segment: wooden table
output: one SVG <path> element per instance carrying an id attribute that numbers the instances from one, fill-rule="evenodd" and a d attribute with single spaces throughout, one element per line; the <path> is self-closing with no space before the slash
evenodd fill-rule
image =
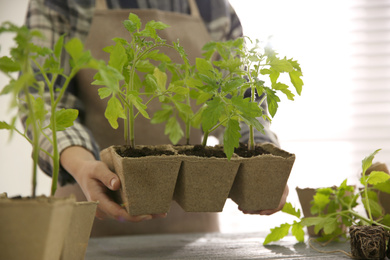
<path id="1" fill-rule="evenodd" d="M 278 242 L 264 246 L 262 244 L 266 234 L 254 233 L 226 234 L 216 233 L 208 233 L 204 234 L 177 234 L 155 235 L 143 235 L 102 238 L 91 238 L 87 250 L 85 260 L 92 260 L 138 259 L 197 259 L 284 259 L 351 259 L 342 253 L 336 253 L 328 254 L 320 253 L 313 249 L 307 243 L 297 243 L 293 237 L 288 237 Z M 350 253 L 349 243 L 332 243 L 320 249 L 329 251 L 341 249 Z M 315 247 L 320 247 L 317 243 Z"/>

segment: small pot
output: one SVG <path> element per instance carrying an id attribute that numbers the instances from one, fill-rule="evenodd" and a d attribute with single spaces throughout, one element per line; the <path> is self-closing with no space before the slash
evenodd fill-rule
<path id="1" fill-rule="evenodd" d="M 109 167 L 113 171 L 119 176 L 121 183 L 121 199 L 127 211 L 130 215 L 159 214 L 168 212 L 170 207 L 181 163 L 181 161 L 176 155 L 166 155 L 139 157 L 123 157 L 118 153 L 122 153 L 128 147 L 122 146 L 112 146 L 101 151 L 101 158 Z M 148 146 L 152 149 L 159 149 L 173 152 L 171 146 Z M 141 149 L 146 146 L 137 146 L 136 149 Z"/>
<path id="2" fill-rule="evenodd" d="M 180 157 L 182 162 L 174 195 L 174 198 L 183 209 L 188 212 L 221 212 L 225 204 L 237 173 L 240 164 L 237 158 L 232 158 L 229 162 L 226 158 L 189 156 L 183 155 Z M 181 147 L 177 147 L 179 154 L 183 154 L 183 150 L 189 150 L 193 148 L 193 146 L 183 146 Z M 221 147 L 207 147 L 208 150 L 215 150 L 222 149 Z"/>
<path id="3" fill-rule="evenodd" d="M 290 174 L 293 165 L 295 160 L 295 155 L 282 150 L 270 143 L 269 143 L 255 145 L 266 152 L 249 158 L 243 158 L 239 159 L 241 164 L 229 196 L 232 200 L 236 202 L 241 209 L 247 211 L 253 211 L 270 209 L 274 209 L 278 207 Z"/>
<path id="4" fill-rule="evenodd" d="M 90 236 L 98 202 L 89 202 L 86 201 L 82 202 L 75 202 L 73 212 L 71 219 L 70 224 L 65 241 L 63 250 L 61 256 L 60 260 L 82 260 L 84 259 Z"/>
<path id="5" fill-rule="evenodd" d="M 34 260 L 48 260 L 59 259 L 64 245 L 65 238 L 68 232 L 75 201 L 75 197 L 62 198 L 44 197 L 12 199 L 0 196 L 0 259 L 15 260 L 25 259 Z"/>

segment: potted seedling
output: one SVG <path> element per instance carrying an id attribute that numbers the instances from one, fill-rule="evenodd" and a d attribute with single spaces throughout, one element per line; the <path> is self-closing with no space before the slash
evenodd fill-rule
<path id="1" fill-rule="evenodd" d="M 93 84 L 102 86 L 97 90 L 101 99 L 108 99 L 105 115 L 113 129 L 118 129 L 118 119 L 124 119 L 124 137 L 126 145 L 112 146 L 101 151 L 101 157 L 119 177 L 121 181 L 121 197 L 126 210 L 132 215 L 165 213 L 169 211 L 181 161 L 174 158 L 175 151 L 170 145 L 144 146 L 136 145 L 135 123 L 142 123 L 143 119 L 150 120 L 149 112 L 150 108 L 159 105 L 161 101 L 169 100 L 178 106 L 182 113 L 193 113 L 189 107 L 172 96 L 173 91 L 182 91 L 182 87 L 168 84 L 166 69 L 174 67 L 169 57 L 160 51 L 161 48 L 175 49 L 184 61 L 184 67 L 188 63 L 186 55 L 178 43 L 171 44 L 160 38 L 155 31 L 164 29 L 169 26 L 161 22 L 151 21 L 147 22 L 142 30 L 142 24 L 137 15 L 130 13 L 128 20 L 123 22 L 130 35 L 130 40 L 115 38 L 115 44 L 104 49 L 110 56 L 107 69 L 99 71 L 95 76 L 95 80 Z M 176 131 L 177 121 L 171 120 L 171 130 Z M 153 65 L 151 61 L 160 62 L 159 66 Z M 141 73 L 144 80 L 141 80 Z"/>
<path id="2" fill-rule="evenodd" d="M 74 230 L 73 226 L 80 220 L 79 209 L 84 210 L 85 207 L 75 203 L 75 197 L 63 198 L 55 198 L 54 196 L 57 186 L 58 175 L 60 166 L 57 133 L 72 125 L 78 115 L 78 111 L 74 109 L 58 108 L 58 104 L 63 96 L 70 81 L 82 67 L 98 67 L 98 63 L 93 59 L 88 52 L 84 52 L 81 42 L 77 39 L 70 40 L 64 47 L 70 56 L 71 70 L 69 75 L 65 75 L 60 63 L 60 59 L 64 45 L 64 36 L 60 37 L 56 43 L 53 50 L 35 45 L 35 40 L 44 37 L 38 30 L 28 30 L 26 26 L 19 27 L 5 21 L 0 28 L 0 33 L 15 33 L 15 47 L 11 49 L 10 56 L 0 57 L 0 70 L 10 79 L 9 84 L 2 89 L 1 94 L 11 96 L 10 111 L 16 111 L 10 123 L 0 121 L 0 129 L 6 129 L 18 134 L 28 141 L 32 146 L 33 167 L 32 172 L 32 195 L 28 198 L 16 198 L 12 199 L 5 196 L 0 199 L 0 223 L 2 231 L 0 237 L 0 255 L 5 259 L 60 259 L 71 259 L 61 254 L 62 250 L 75 250 L 78 254 L 73 259 L 83 259 L 96 209 L 96 202 L 85 203 L 89 213 L 83 221 L 85 230 Z M 51 158 L 53 167 L 52 172 L 52 182 L 50 196 L 36 196 L 36 185 L 38 158 L 40 152 L 44 153 Z M 74 244 L 69 248 L 72 234 L 77 234 L 84 239 L 83 244 Z M 15 122 L 19 116 L 24 118 L 26 126 L 25 130 L 16 129 Z M 47 139 L 53 147 L 52 151 L 42 146 L 40 142 L 41 138 Z M 55 90 L 55 83 L 63 79 L 63 87 Z M 20 71 L 20 77 L 14 74 Z"/>
<path id="3" fill-rule="evenodd" d="M 335 240 L 349 237 L 351 245 L 351 257 L 361 259 L 384 259 L 388 245 L 390 226 L 390 215 L 385 213 L 378 201 L 376 189 L 387 190 L 390 188 L 390 176 L 386 173 L 382 171 L 372 171 L 368 176 L 366 172 L 372 164 L 373 159 L 379 150 L 377 150 L 362 160 L 362 176 L 360 181 L 363 186 L 361 189 L 357 189 L 353 186 L 347 185 L 347 180 L 344 180 L 340 186 L 318 189 L 313 201 L 311 211 L 314 217 L 304 217 L 300 216 L 300 212 L 296 210 L 286 210 L 293 207 L 287 203 L 283 211 L 289 214 L 299 212 L 293 215 L 299 219 L 292 225 L 287 223 L 273 229 L 267 237 L 264 244 L 279 240 L 288 234 L 291 226 L 293 235 L 299 233 L 298 241 L 303 242 L 304 238 L 302 234 L 304 226 L 314 226 L 314 230 L 319 236 L 318 240 Z M 368 217 L 361 214 L 356 208 L 359 205 L 358 200 L 359 198 L 367 211 Z"/>
<path id="4" fill-rule="evenodd" d="M 285 94 L 289 100 L 294 100 L 294 95 L 289 88 L 293 86 L 299 95 L 303 85 L 301 78 L 302 74 L 298 62 L 292 59 L 280 58 L 270 46 L 261 47 L 258 41 L 249 50 L 243 38 L 224 42 L 211 42 L 204 47 L 205 53 L 205 59 L 198 58 L 196 64 L 199 84 L 197 86 L 202 94 L 197 95 L 200 99 L 209 98 L 205 103 L 205 107 L 201 112 L 201 123 L 204 133 L 204 139 L 202 145 L 206 147 L 208 135 L 223 125 L 225 129 L 223 136 L 223 149 L 229 161 L 235 152 L 239 158 L 240 166 L 230 194 L 231 198 L 245 211 L 277 208 L 295 159 L 294 155 L 284 151 L 269 143 L 262 145 L 255 145 L 254 130 L 265 133 L 263 124 L 270 119 L 261 104 L 267 100 L 269 114 L 273 117 L 277 111 L 279 99 L 277 92 Z M 247 125 L 249 129 L 249 144 L 240 145 L 240 130 L 243 125 Z M 290 76 L 290 85 L 283 83 L 278 77 L 285 72 Z M 266 85 L 265 78 L 269 79 L 270 88 Z M 221 57 L 216 61 L 212 61 L 215 56 Z"/>

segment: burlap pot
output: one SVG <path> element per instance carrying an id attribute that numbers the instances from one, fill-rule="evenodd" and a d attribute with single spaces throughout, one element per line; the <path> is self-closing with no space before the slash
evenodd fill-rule
<path id="1" fill-rule="evenodd" d="M 84 259 L 90 236 L 92 227 L 96 212 L 98 202 L 75 202 L 72 216 L 70 224 L 65 241 L 63 250 L 61 256 L 60 260 L 82 260 Z"/>
<path id="2" fill-rule="evenodd" d="M 15 260 L 25 259 L 34 260 L 52 260 L 59 259 L 62 251 L 67 232 L 68 232 L 75 201 L 74 197 L 63 198 L 43 197 L 38 197 L 34 199 L 25 198 L 17 199 L 0 198 L 0 259 Z"/>
<path id="3" fill-rule="evenodd" d="M 257 144 L 269 153 L 248 158 L 244 158 L 240 159 L 241 164 L 229 196 L 233 201 L 237 203 L 242 210 L 249 211 L 272 209 L 277 208 L 279 204 L 292 168 L 295 160 L 295 155 L 282 150 L 270 143 L 264 144 Z"/>
<path id="4" fill-rule="evenodd" d="M 227 199 L 239 167 L 239 161 L 233 158 L 229 161 L 225 158 L 206 158 L 194 156 L 182 156 L 182 163 L 175 191 L 174 198 L 183 209 L 188 212 L 221 212 Z"/>
<path id="5" fill-rule="evenodd" d="M 121 183 L 121 198 L 128 213 L 132 215 L 154 214 L 167 213 L 170 207 L 181 163 L 181 161 L 176 155 L 168 156 L 151 156 L 135 158 L 133 157 L 121 157 L 117 152 L 118 149 L 125 149 L 121 146 L 112 146 L 105 149 L 101 152 L 101 159 L 119 176 Z M 166 146 L 155 146 L 155 148 L 160 147 L 167 149 Z"/>

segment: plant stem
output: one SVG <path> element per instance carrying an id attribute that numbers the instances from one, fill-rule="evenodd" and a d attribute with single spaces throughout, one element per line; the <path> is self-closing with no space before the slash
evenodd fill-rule
<path id="1" fill-rule="evenodd" d="M 202 144 L 203 147 L 206 147 L 208 136 L 209 135 L 209 131 L 205 131 L 204 134 Z"/>
<path id="2" fill-rule="evenodd" d="M 366 176 L 365 174 L 365 170 L 363 170 L 362 179 L 363 177 L 364 183 L 364 188 L 365 198 L 364 198 L 366 202 L 366 206 L 369 217 L 372 222 L 373 220 L 371 210 L 369 202 L 368 193 L 368 185 L 367 181 L 365 177 Z"/>

